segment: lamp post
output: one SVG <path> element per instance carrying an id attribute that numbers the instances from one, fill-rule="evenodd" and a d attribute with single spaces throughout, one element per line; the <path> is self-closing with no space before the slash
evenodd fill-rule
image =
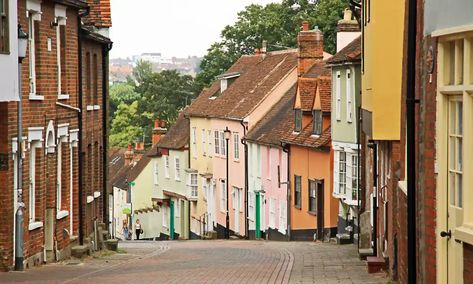
<path id="1" fill-rule="evenodd" d="M 19 95 L 17 121 L 18 126 L 17 141 L 17 208 L 18 206 L 15 216 L 15 271 L 24 271 L 23 259 L 24 260 L 23 250 L 24 234 L 24 218 L 23 209 L 24 205 L 22 195 L 22 171 L 23 167 L 22 152 L 23 148 L 22 133 L 22 83 L 21 68 L 23 59 L 26 57 L 26 52 L 28 40 L 28 36 L 22 29 L 20 25 L 18 25 L 18 71 L 19 91 Z"/>
<path id="2" fill-rule="evenodd" d="M 226 141 L 226 230 L 225 235 L 226 239 L 229 239 L 229 189 L 229 155 L 228 150 L 229 140 L 231 135 L 231 131 L 230 131 L 227 126 L 224 132 L 224 137 Z"/>

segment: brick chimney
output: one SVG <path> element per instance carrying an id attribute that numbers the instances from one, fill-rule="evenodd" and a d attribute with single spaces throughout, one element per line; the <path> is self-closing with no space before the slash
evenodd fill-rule
<path id="1" fill-rule="evenodd" d="M 156 119 L 154 122 L 154 127 L 152 133 L 152 142 L 153 146 L 157 144 L 166 133 L 167 131 L 166 125 L 166 121 L 164 120 Z"/>
<path id="2" fill-rule="evenodd" d="M 126 152 L 125 150 L 124 156 L 125 162 L 125 166 L 126 166 L 130 165 L 133 161 L 134 157 L 134 153 L 131 144 L 128 144 L 128 148 Z"/>
<path id="3" fill-rule="evenodd" d="M 344 10 L 344 16 L 342 20 L 339 20 L 337 27 L 337 52 L 341 50 L 359 36 L 361 33 L 359 25 L 356 19 L 353 18 L 352 11 L 348 8 Z"/>
<path id="4" fill-rule="evenodd" d="M 299 57 L 298 66 L 298 74 L 299 76 L 303 74 L 309 70 L 317 61 L 323 61 L 323 53 L 324 43 L 323 34 L 316 26 L 314 30 L 309 30 L 309 24 L 306 20 L 302 24 L 302 29 L 298 36 Z"/>

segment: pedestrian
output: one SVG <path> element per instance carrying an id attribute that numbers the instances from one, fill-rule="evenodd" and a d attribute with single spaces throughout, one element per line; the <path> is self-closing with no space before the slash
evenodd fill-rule
<path id="1" fill-rule="evenodd" d="M 129 229 L 128 222 L 125 218 L 123 221 L 122 230 L 124 239 L 127 240 L 129 239 Z"/>
<path id="2" fill-rule="evenodd" d="M 143 232 L 142 226 L 139 219 L 137 219 L 135 224 L 135 228 L 136 240 L 139 240 L 140 234 L 144 233 Z"/>

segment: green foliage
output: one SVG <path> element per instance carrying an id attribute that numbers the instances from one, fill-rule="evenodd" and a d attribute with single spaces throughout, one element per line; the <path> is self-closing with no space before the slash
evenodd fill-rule
<path id="1" fill-rule="evenodd" d="M 217 75 L 221 74 L 226 70 L 243 54 L 252 54 L 256 48 L 260 48 L 264 39 L 268 44 L 268 51 L 285 49 L 297 47 L 297 35 L 303 20 L 309 21 L 311 27 L 317 26 L 324 33 L 325 43 L 325 51 L 334 54 L 336 49 L 336 28 L 338 21 L 342 18 L 344 9 L 349 6 L 349 0 L 320 0 L 316 1 L 302 0 L 283 0 L 282 3 L 272 3 L 265 6 L 257 5 L 249 5 L 242 11 L 238 13 L 238 18 L 236 23 L 223 29 L 221 36 L 222 40 L 211 45 L 201 63 L 201 70 L 196 79 L 198 86 L 204 87 L 209 85 Z"/>
<path id="2" fill-rule="evenodd" d="M 158 73 L 152 72 L 152 66 L 149 62 L 139 61 L 133 72 L 133 78 L 128 78 L 127 83 L 115 85 L 111 87 L 110 96 L 110 101 L 112 117 L 110 141 L 111 145 L 124 147 L 138 139 L 141 141 L 145 136 L 145 142 L 149 142 L 151 137 L 154 119 L 165 119 L 169 123 L 173 123 L 176 119 L 180 110 L 190 103 L 197 93 L 197 88 L 192 77 L 187 75 L 180 75 L 176 70 L 168 70 Z"/>

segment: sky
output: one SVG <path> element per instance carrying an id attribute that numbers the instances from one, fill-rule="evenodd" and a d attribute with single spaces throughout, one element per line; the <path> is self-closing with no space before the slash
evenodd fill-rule
<path id="1" fill-rule="evenodd" d="M 281 2 L 276 0 L 111 0 L 112 10 L 112 27 L 110 32 L 111 38 L 114 43 L 110 58 L 127 57 L 145 52 L 158 52 L 167 58 L 172 57 L 203 56 L 212 43 L 219 40 L 222 29 L 227 25 L 233 24 L 237 19 L 237 13 L 250 4 L 257 4 L 264 5 L 271 2 Z"/>

